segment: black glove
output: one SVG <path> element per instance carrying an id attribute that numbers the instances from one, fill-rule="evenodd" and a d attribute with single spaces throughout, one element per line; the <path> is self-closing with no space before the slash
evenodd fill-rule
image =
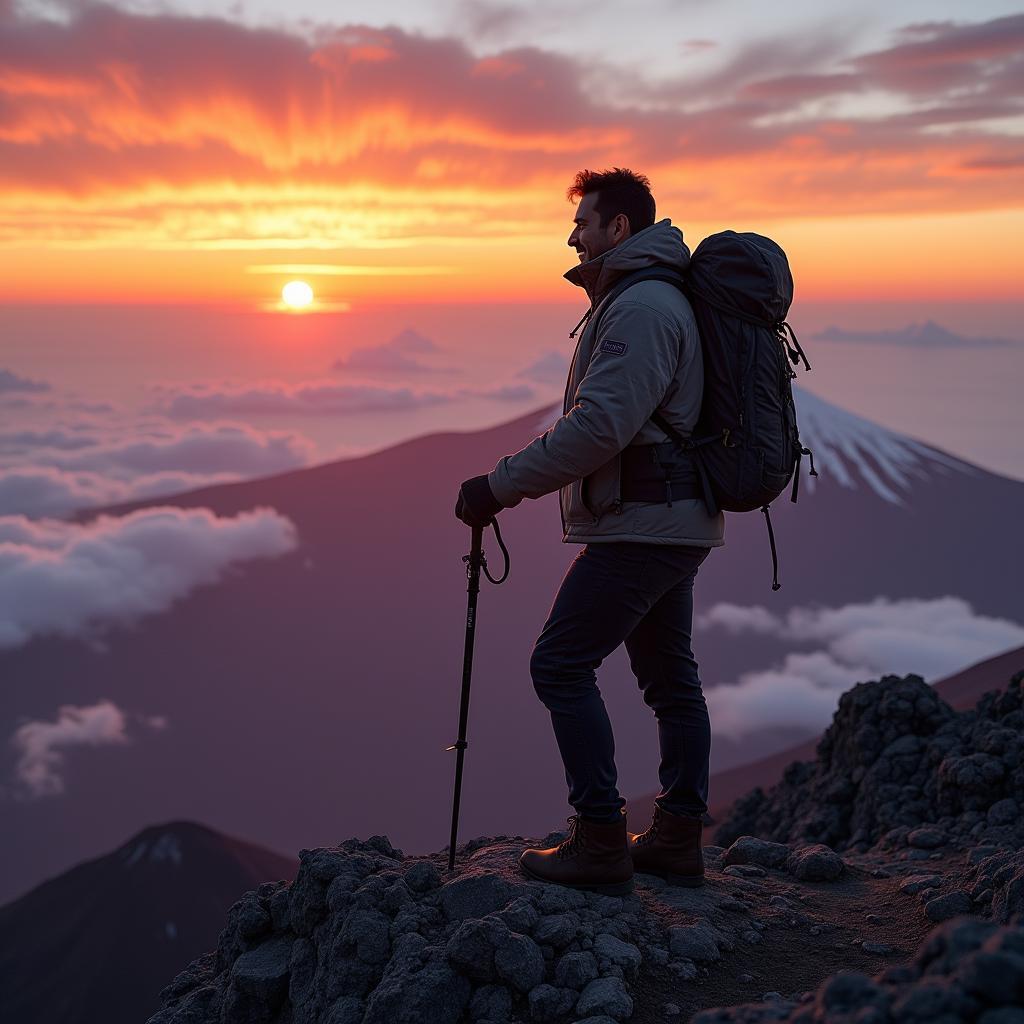
<path id="1" fill-rule="evenodd" d="M 487 474 L 467 479 L 462 483 L 455 507 L 455 516 L 470 527 L 489 525 L 495 514 L 504 507 L 495 498 L 488 483 Z"/>

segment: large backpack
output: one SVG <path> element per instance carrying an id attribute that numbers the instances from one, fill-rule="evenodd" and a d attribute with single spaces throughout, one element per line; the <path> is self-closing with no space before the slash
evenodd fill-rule
<path id="1" fill-rule="evenodd" d="M 773 590 L 779 590 L 777 553 L 768 505 L 793 481 L 791 500 L 796 503 L 802 455 L 810 456 L 810 474 L 816 476 L 812 453 L 799 439 L 791 382 L 796 375 L 789 365 L 802 359 L 807 371 L 811 368 L 786 318 L 793 298 L 793 282 L 785 252 L 771 238 L 728 230 L 707 237 L 696 247 L 685 275 L 665 267 L 645 268 L 623 277 L 604 298 L 598 318 L 621 292 L 642 280 L 663 280 L 680 288 L 692 304 L 700 334 L 704 373 L 704 388 L 700 414 L 691 437 L 685 439 L 657 409 L 651 418 L 693 462 L 699 477 L 699 489 L 710 516 L 722 511 L 745 512 L 760 508 L 765 515 L 773 561 Z"/>

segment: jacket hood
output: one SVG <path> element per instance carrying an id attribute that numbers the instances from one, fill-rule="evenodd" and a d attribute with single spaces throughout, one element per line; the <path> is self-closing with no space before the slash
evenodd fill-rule
<path id="1" fill-rule="evenodd" d="M 619 277 L 637 270 L 653 266 L 664 266 L 680 272 L 685 271 L 690 261 L 690 252 L 683 240 L 682 231 L 665 218 L 633 235 L 625 241 L 593 259 L 573 267 L 563 275 L 565 279 L 585 290 L 594 306 Z"/>

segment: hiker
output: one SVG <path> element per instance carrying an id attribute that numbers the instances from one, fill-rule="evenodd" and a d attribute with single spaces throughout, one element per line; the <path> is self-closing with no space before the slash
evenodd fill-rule
<path id="1" fill-rule="evenodd" d="M 488 524 L 499 511 L 559 490 L 564 542 L 584 545 L 568 568 L 531 654 L 530 669 L 535 691 L 549 711 L 574 810 L 567 839 L 556 847 L 523 851 L 520 866 L 530 878 L 614 894 L 632 891 L 634 869 L 659 875 L 678 885 L 703 884 L 701 837 L 709 783 L 710 722 L 691 645 L 693 582 L 710 549 L 724 544 L 724 513 L 710 514 L 701 498 L 692 462 L 650 418 L 658 409 L 683 437 L 690 437 L 700 412 L 703 387 L 703 356 L 692 307 L 678 287 L 663 280 L 643 280 L 602 304 L 619 279 L 643 267 L 683 272 L 691 257 L 680 230 L 667 219 L 655 222 L 655 202 L 648 179 L 625 168 L 602 172 L 580 171 L 567 194 L 578 202 L 568 245 L 578 253 L 579 263 L 563 275 L 586 292 L 590 304 L 569 373 L 561 418 L 524 448 L 501 459 L 490 473 L 465 480 L 460 489 L 455 515 L 469 526 Z M 645 702 L 655 711 L 660 745 L 660 788 L 651 825 L 641 834 L 627 832 L 625 801 L 618 793 L 612 728 L 596 680 L 596 668 L 623 642 Z"/>

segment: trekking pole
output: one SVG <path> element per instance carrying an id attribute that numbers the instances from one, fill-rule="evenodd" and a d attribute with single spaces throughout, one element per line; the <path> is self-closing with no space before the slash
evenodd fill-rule
<path id="1" fill-rule="evenodd" d="M 468 745 L 466 739 L 476 618 L 477 598 L 480 587 L 480 568 L 492 583 L 500 584 L 507 578 L 510 566 L 508 552 L 502 540 L 496 518 L 490 521 L 504 556 L 505 570 L 500 579 L 495 580 L 488 571 L 485 556 L 482 549 L 483 526 L 473 526 L 470 554 L 462 556 L 462 560 L 467 563 L 468 598 L 462 684 L 458 732 L 458 739 L 445 750 L 456 750 L 456 761 L 452 818 L 449 851 L 448 871 L 452 871 L 454 867 L 465 751 Z"/>

